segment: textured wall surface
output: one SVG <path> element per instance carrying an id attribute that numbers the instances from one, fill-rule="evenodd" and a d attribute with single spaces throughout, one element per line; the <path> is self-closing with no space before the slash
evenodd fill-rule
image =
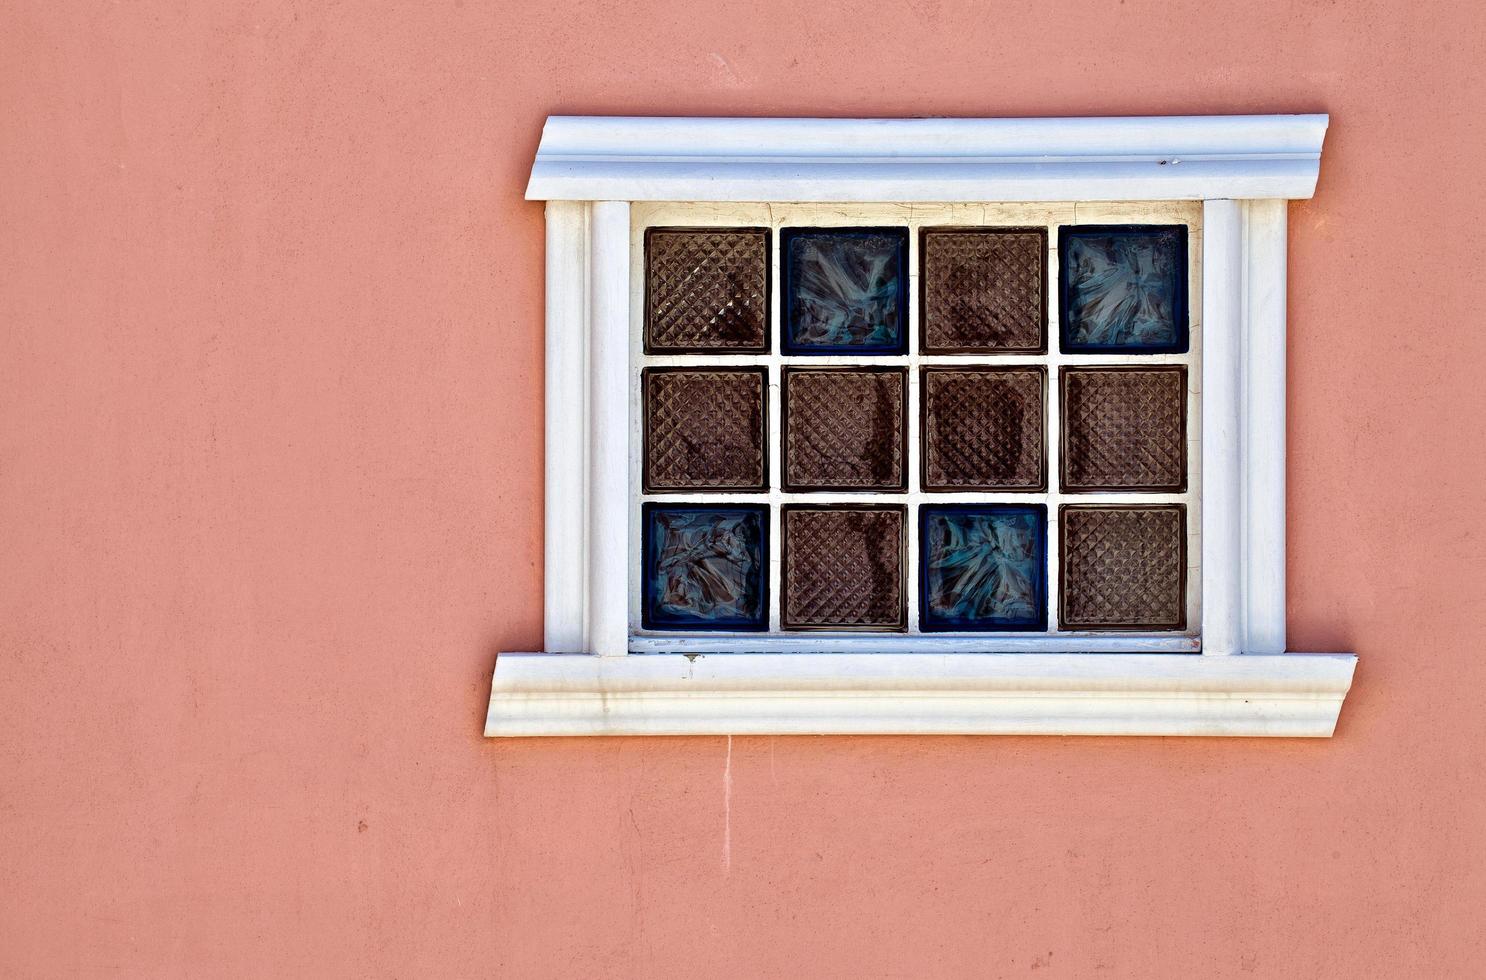
<path id="1" fill-rule="evenodd" d="M 1004 2 L 751 2 L 85 3 L 13 0 L 0 17 L 0 976 L 629 977 L 1477 977 L 1486 897 L 1482 622 L 1483 340 L 1480 274 L 1465 259 L 1481 253 L 1485 5 L 1393 2 Z M 495 652 L 536 647 L 541 638 L 542 212 L 520 196 L 546 113 L 1035 115 L 1329 111 L 1333 118 L 1317 197 L 1291 208 L 1290 636 L 1293 649 L 1358 651 L 1359 675 L 1334 741 L 993 738 L 733 738 L 486 742 L 479 732 Z"/>

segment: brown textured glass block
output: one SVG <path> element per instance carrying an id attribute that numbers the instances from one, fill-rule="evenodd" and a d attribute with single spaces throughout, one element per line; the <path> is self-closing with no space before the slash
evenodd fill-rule
<path id="1" fill-rule="evenodd" d="M 1060 627 L 1071 630 L 1179 630 L 1185 628 L 1186 531 L 1183 505 L 1148 506 L 1066 505 L 1060 509 L 1061 567 Z"/>
<path id="2" fill-rule="evenodd" d="M 839 507 L 785 506 L 782 514 L 784 551 L 782 621 L 786 629 L 902 630 L 907 623 L 903 582 L 906 512 L 902 507 L 843 506 Z"/>
<path id="3" fill-rule="evenodd" d="M 925 491 L 994 490 L 1040 491 L 1046 488 L 1044 417 L 1045 371 L 1041 368 L 964 369 L 928 367 L 922 372 L 922 480 Z"/>
<path id="4" fill-rule="evenodd" d="M 762 228 L 649 228 L 645 233 L 646 288 L 645 351 L 652 353 L 709 352 L 762 352 L 768 350 L 770 267 L 770 231 Z"/>
<path id="5" fill-rule="evenodd" d="M 1046 279 L 1047 233 L 1045 228 L 996 229 L 925 228 L 921 238 L 921 266 L 922 352 L 931 353 L 1045 352 L 1046 348 Z"/>
<path id="6" fill-rule="evenodd" d="M 708 370 L 653 368 L 643 372 L 644 424 L 644 482 L 647 492 L 675 492 L 687 490 L 761 490 L 766 488 L 765 409 L 767 382 L 765 369 Z"/>
<path id="7" fill-rule="evenodd" d="M 1184 366 L 1062 368 L 1062 489 L 1066 492 L 1121 491 L 1183 492 L 1187 482 L 1186 407 L 1187 374 Z"/>
<path id="8" fill-rule="evenodd" d="M 901 369 L 852 368 L 842 369 L 786 368 L 783 372 L 784 486 L 790 490 L 906 490 L 904 407 L 906 396 L 906 372 Z"/>

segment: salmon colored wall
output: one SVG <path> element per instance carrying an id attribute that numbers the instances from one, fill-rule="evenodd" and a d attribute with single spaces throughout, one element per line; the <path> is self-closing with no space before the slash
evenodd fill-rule
<path id="1" fill-rule="evenodd" d="M 1483 195 L 1486 6 L 1474 3 L 954 2 L 748 2 L 70 3 L 17 0 L 0 17 L 0 976 L 193 977 L 1479 977 L 1486 815 L 1483 611 Z M 541 643 L 542 212 L 520 194 L 547 113 L 969 115 L 1285 112 L 1330 111 L 1333 120 L 1316 199 L 1291 207 L 1290 637 L 1293 649 L 1358 651 L 1359 674 L 1334 741 L 991 738 L 481 739 L 481 721 L 494 654 Z"/>

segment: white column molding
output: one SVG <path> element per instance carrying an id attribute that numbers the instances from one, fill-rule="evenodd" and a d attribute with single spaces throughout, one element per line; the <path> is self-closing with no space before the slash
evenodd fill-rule
<path id="1" fill-rule="evenodd" d="M 1244 273 L 1242 204 L 1232 200 L 1211 200 L 1204 203 L 1202 331 L 1204 343 L 1201 400 L 1202 430 L 1202 642 L 1205 655 L 1242 653 L 1241 545 L 1242 539 L 1240 364 L 1243 326 L 1242 308 Z"/>
<path id="2" fill-rule="evenodd" d="M 629 202 L 600 201 L 592 204 L 590 273 L 592 308 L 589 360 L 590 392 L 589 409 L 590 427 L 588 507 L 589 562 L 589 601 L 588 616 L 590 652 L 603 656 L 619 656 L 628 653 L 628 440 L 630 214 Z"/>
<path id="3" fill-rule="evenodd" d="M 1283 653 L 1286 647 L 1286 357 L 1287 201 L 1271 199 L 1247 202 L 1245 212 L 1245 273 L 1242 366 L 1243 400 L 1242 467 L 1244 486 L 1242 515 L 1244 628 L 1242 650 L 1247 654 Z"/>
<path id="4" fill-rule="evenodd" d="M 546 207 L 545 465 L 544 649 L 556 653 L 581 653 L 589 651 L 586 618 L 587 580 L 572 577 L 571 570 L 587 568 L 588 402 L 589 288 L 589 205 L 583 202 L 551 201 Z"/>

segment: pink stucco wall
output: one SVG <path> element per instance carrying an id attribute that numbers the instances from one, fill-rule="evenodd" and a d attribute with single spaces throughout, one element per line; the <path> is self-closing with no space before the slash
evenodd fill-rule
<path id="1" fill-rule="evenodd" d="M 0 11 L 0 975 L 196 977 L 1479 977 L 1486 817 L 1482 415 L 1486 415 L 1481 268 L 1485 6 L 1473 3 L 1071 2 L 740 3 L 15 3 Z M 546 113 L 1026 115 L 1328 111 L 1333 118 L 1318 196 L 1291 209 L 1290 636 L 1294 649 L 1358 651 L 1359 676 L 1333 741 L 998 738 L 737 738 L 486 741 L 479 734 L 494 653 L 541 640 L 542 215 L 520 195 Z"/>

